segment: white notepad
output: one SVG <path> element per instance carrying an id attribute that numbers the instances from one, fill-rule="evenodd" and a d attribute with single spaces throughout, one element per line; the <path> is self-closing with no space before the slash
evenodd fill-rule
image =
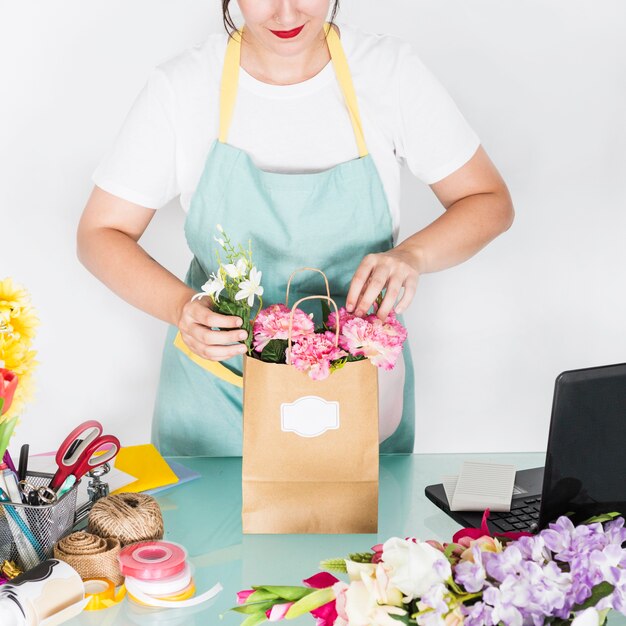
<path id="1" fill-rule="evenodd" d="M 488 508 L 492 511 L 499 512 L 510 511 L 516 473 L 514 465 L 495 464 L 470 461 L 465 461 L 455 485 L 453 476 L 444 476 L 444 486 L 451 511 L 482 511 Z"/>

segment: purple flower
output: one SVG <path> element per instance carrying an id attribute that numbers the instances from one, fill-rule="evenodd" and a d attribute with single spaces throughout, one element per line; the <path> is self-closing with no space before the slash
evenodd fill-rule
<path id="1" fill-rule="evenodd" d="M 482 557 L 483 553 L 478 546 L 472 546 L 472 553 L 474 562 L 468 561 L 461 561 L 455 568 L 454 573 L 455 581 L 464 587 L 468 592 L 473 593 L 481 591 L 485 585 L 487 574 L 483 564 Z"/>
<path id="2" fill-rule="evenodd" d="M 478 602 L 469 607 L 463 606 L 462 611 L 465 616 L 464 626 L 493 626 L 497 623 L 492 620 L 493 607 L 483 602 Z"/>

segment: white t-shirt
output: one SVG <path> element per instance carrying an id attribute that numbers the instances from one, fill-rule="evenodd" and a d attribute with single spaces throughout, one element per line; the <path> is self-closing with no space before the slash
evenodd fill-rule
<path id="1" fill-rule="evenodd" d="M 218 134 L 220 82 L 228 35 L 218 34 L 155 67 L 135 101 L 118 134 L 91 177 L 94 183 L 108 192 L 148 208 L 159 209 L 180 194 L 180 203 L 186 212 L 201 175 L 210 146 Z M 403 163 L 426 184 L 437 182 L 464 165 L 474 155 L 480 140 L 442 86 L 420 60 L 412 46 L 395 37 L 365 33 L 349 25 L 339 24 L 342 44 L 348 60 L 360 110 L 366 143 L 378 170 L 389 202 L 396 237 L 400 223 L 400 168 Z M 317 172 L 359 156 L 352 127 L 331 61 L 314 77 L 296 85 L 280 86 L 259 82 L 241 68 L 237 100 L 227 143 L 248 152 L 255 164 L 263 170 L 287 173 Z"/>

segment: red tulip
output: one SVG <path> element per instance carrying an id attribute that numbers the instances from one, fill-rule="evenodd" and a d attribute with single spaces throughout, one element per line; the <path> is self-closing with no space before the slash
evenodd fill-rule
<path id="1" fill-rule="evenodd" d="M 9 370 L 0 368 L 0 400 L 4 401 L 0 405 L 0 414 L 5 414 L 11 406 L 18 382 L 18 378 L 16 374 Z"/>

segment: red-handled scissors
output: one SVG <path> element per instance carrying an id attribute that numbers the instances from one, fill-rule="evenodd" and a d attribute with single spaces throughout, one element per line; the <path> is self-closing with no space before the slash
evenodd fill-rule
<path id="1" fill-rule="evenodd" d="M 98 421 L 92 420 L 83 423 L 71 432 L 61 445 L 56 455 L 56 461 L 58 469 L 51 481 L 49 487 L 56 491 L 61 488 L 69 477 L 73 477 L 72 483 L 65 484 L 64 491 L 88 472 L 114 458 L 120 450 L 120 441 L 113 435 L 102 435 L 103 427 Z M 101 450 L 103 454 L 96 454 Z"/>

